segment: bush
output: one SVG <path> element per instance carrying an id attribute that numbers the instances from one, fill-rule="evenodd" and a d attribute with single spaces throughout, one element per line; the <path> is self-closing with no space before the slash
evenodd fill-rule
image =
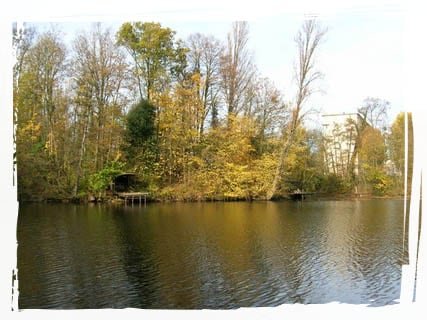
<path id="1" fill-rule="evenodd" d="M 89 191 L 95 193 L 98 197 L 102 197 L 101 196 L 112 182 L 115 177 L 122 172 L 122 168 L 124 167 L 124 163 L 116 161 L 113 161 L 106 165 L 103 169 L 96 173 L 92 174 L 89 178 Z"/>
<path id="2" fill-rule="evenodd" d="M 367 180 L 368 182 L 372 187 L 373 194 L 381 196 L 387 194 L 392 190 L 393 186 L 393 181 L 391 177 L 381 170 L 377 169 L 372 169 L 368 171 L 367 176 Z"/>
<path id="3" fill-rule="evenodd" d="M 351 191 L 352 187 L 350 183 L 345 179 L 337 175 L 333 174 L 328 174 L 320 178 L 319 176 L 319 180 L 318 185 L 320 187 L 320 191 L 322 192 L 329 193 L 347 193 Z"/>

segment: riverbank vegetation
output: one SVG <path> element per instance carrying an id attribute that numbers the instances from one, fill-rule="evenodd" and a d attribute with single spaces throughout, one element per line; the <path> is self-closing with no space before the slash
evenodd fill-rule
<path id="1" fill-rule="evenodd" d="M 249 25 L 245 22 L 234 22 L 225 40 L 198 33 L 193 34 L 184 40 L 178 39 L 174 31 L 158 23 L 124 23 L 115 33 L 99 24 L 76 35 L 71 45 L 64 43 L 61 31 L 56 29 L 41 33 L 34 29 L 14 30 L 14 44 L 17 60 L 14 70 L 14 101 L 16 158 L 19 200 L 70 199 L 85 199 L 88 195 L 102 197 L 115 175 L 126 171 L 138 174 L 141 190 L 148 191 L 153 199 L 172 200 L 270 199 L 298 190 L 328 194 L 354 193 L 362 185 L 365 192 L 376 195 L 400 195 L 403 191 L 404 149 L 404 115 L 400 113 L 390 126 L 387 121 L 388 102 L 368 97 L 358 111 L 363 121 L 355 124 L 354 150 L 346 161 L 348 169 L 340 172 L 332 170 L 325 161 L 326 142 L 321 129 L 306 126 L 305 119 L 314 112 L 306 105 L 323 75 L 318 69 L 315 62 L 326 32 L 315 20 L 305 21 L 295 39 L 296 66 L 289 66 L 289 72 L 295 72 L 296 91 L 285 96 L 273 82 L 258 72 L 248 45 Z M 409 135 L 409 149 L 412 150 L 412 137 Z"/>

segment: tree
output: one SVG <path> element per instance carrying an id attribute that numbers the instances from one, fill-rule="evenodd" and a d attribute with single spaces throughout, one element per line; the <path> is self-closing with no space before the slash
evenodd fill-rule
<path id="1" fill-rule="evenodd" d="M 359 154 L 362 143 L 363 134 L 366 128 L 370 126 L 375 129 L 383 130 L 386 127 L 387 111 L 389 107 L 389 102 L 376 98 L 366 98 L 362 107 L 359 108 L 358 111 L 359 116 L 358 121 L 350 121 L 349 125 L 353 125 L 356 131 L 356 136 L 353 151 L 351 156 L 350 163 L 347 174 L 348 178 L 354 183 L 355 178 L 356 160 Z"/>
<path id="2" fill-rule="evenodd" d="M 380 130 L 379 130 L 369 126 L 364 129 L 362 133 L 361 141 L 360 158 L 359 160 L 363 165 L 375 168 L 382 168 L 386 159 L 386 149 L 385 140 Z"/>
<path id="3" fill-rule="evenodd" d="M 181 41 L 175 40 L 175 32 L 168 28 L 164 28 L 158 23 L 144 23 L 138 22 L 132 23 L 126 22 L 120 28 L 117 34 L 117 43 L 125 47 L 130 54 L 134 62 L 134 75 L 137 81 L 139 96 L 140 99 L 152 100 L 155 93 L 164 91 L 169 85 L 172 78 L 176 78 L 182 75 L 186 66 L 186 54 L 187 50 Z"/>
<path id="4" fill-rule="evenodd" d="M 289 121 L 283 130 L 282 139 L 282 143 L 280 149 L 278 162 L 272 185 L 267 195 L 268 201 L 275 195 L 277 188 L 283 169 L 283 163 L 293 142 L 296 131 L 299 127 L 304 116 L 303 109 L 305 103 L 315 90 L 315 83 L 323 76 L 320 72 L 315 70 L 315 56 L 322 39 L 326 33 L 326 29 L 322 29 L 318 23 L 314 20 L 306 20 L 298 33 L 295 39 L 298 50 L 298 56 L 295 76 L 297 84 L 297 88 L 296 97 L 292 107 Z"/>
<path id="5" fill-rule="evenodd" d="M 192 174 L 192 168 L 191 163 L 196 155 L 195 150 L 196 145 L 200 142 L 200 114 L 202 114 L 204 108 L 199 98 L 199 83 L 200 79 L 197 73 L 190 78 L 176 84 L 173 90 L 174 94 L 161 102 L 164 108 L 161 117 L 161 137 L 159 146 L 161 150 L 160 165 L 164 169 L 163 174 L 169 184 L 180 183 L 187 184 Z"/>
<path id="6" fill-rule="evenodd" d="M 260 78 L 256 80 L 256 85 L 253 91 L 253 100 L 251 104 L 251 109 L 247 108 L 246 116 L 254 118 L 258 127 L 256 139 L 257 143 L 257 150 L 260 154 L 266 151 L 268 138 L 276 134 L 278 130 L 282 127 L 286 117 L 287 106 L 283 101 L 281 92 L 277 89 L 271 80 L 267 78 Z"/>
<path id="7" fill-rule="evenodd" d="M 390 157 L 399 173 L 397 177 L 400 190 L 403 190 L 404 183 L 405 155 L 405 114 L 402 112 L 397 115 L 391 126 L 391 130 L 388 141 L 390 152 Z M 412 178 L 413 158 L 413 133 L 412 114 L 408 112 L 408 142 L 407 140 L 408 148 L 408 187 L 410 191 Z"/>
<path id="8" fill-rule="evenodd" d="M 359 114 L 361 114 L 362 118 L 370 124 L 373 128 L 378 129 L 382 131 L 387 127 L 387 119 L 388 111 L 390 107 L 390 103 L 388 101 L 377 98 L 369 97 L 365 99 L 362 107 L 358 109 Z"/>
<path id="9" fill-rule="evenodd" d="M 328 170 L 332 170 L 335 175 L 338 175 L 342 178 L 346 178 L 349 169 L 352 152 L 355 143 L 356 135 L 356 128 L 357 122 L 351 114 L 341 122 L 334 122 L 330 124 L 331 126 L 325 133 L 323 139 L 325 160 Z"/>
<path id="10" fill-rule="evenodd" d="M 128 113 L 126 119 L 126 141 L 133 147 L 142 147 L 147 142 L 154 137 L 155 133 L 155 126 L 154 122 L 155 118 L 155 107 L 146 100 L 142 100 L 142 101 L 132 107 Z"/>
<path id="11" fill-rule="evenodd" d="M 157 138 L 155 120 L 155 106 L 146 100 L 142 100 L 138 103 L 133 105 L 127 114 L 125 120 L 125 126 L 122 150 L 124 151 L 127 167 L 132 170 L 142 175 L 146 185 L 152 185 L 157 178 L 157 168 L 159 160 L 159 141 Z"/>
<path id="12" fill-rule="evenodd" d="M 55 123 L 55 111 L 57 106 L 56 99 L 56 92 L 60 90 L 60 82 L 65 70 L 65 46 L 60 39 L 60 35 L 54 31 L 49 31 L 39 37 L 38 41 L 29 51 L 27 65 L 27 71 L 34 75 L 33 90 L 36 100 L 32 103 L 39 106 L 38 110 L 32 110 L 33 113 L 37 112 L 41 115 L 43 124 L 46 129 L 46 138 L 49 144 L 49 152 L 54 155 L 56 146 L 54 127 Z"/>
<path id="13" fill-rule="evenodd" d="M 388 192 L 392 185 L 391 179 L 386 173 L 384 169 L 384 165 L 386 158 L 386 148 L 384 136 L 381 133 L 381 131 L 370 126 L 367 126 L 362 133 L 361 141 L 361 145 L 359 153 L 359 160 L 361 169 L 359 173 L 359 179 L 366 182 L 368 186 L 372 188 L 374 194 L 382 195 Z"/>
<path id="14" fill-rule="evenodd" d="M 68 184 L 66 171 L 68 167 L 67 158 L 68 150 L 66 124 L 68 110 L 62 80 L 67 68 L 65 46 L 60 39 L 60 34 L 53 29 L 38 36 L 32 44 L 32 32 L 22 34 L 23 38 L 18 41 L 18 61 L 14 69 L 14 111 L 17 128 L 16 133 L 18 181 L 18 191 L 20 196 L 49 196 L 53 193 L 61 194 L 67 190 Z"/>
<path id="15" fill-rule="evenodd" d="M 16 64 L 14 66 L 14 70 L 13 74 L 14 80 L 14 89 L 19 90 L 19 83 L 20 77 L 24 64 L 26 56 L 33 43 L 36 33 L 34 28 L 28 27 L 25 24 L 19 27 L 15 23 L 13 27 L 13 37 L 12 41 L 16 60 Z"/>
<path id="16" fill-rule="evenodd" d="M 249 36 L 248 22 L 234 22 L 232 25 L 232 31 L 228 34 L 227 43 L 224 54 L 221 58 L 221 87 L 227 109 L 228 116 L 237 114 L 243 109 L 243 100 L 246 90 L 248 90 L 250 84 L 254 73 L 254 68 L 251 55 L 247 47 Z"/>
<path id="17" fill-rule="evenodd" d="M 17 122 L 18 103 L 15 102 L 19 96 L 19 90 L 22 85 L 21 79 L 21 75 L 25 60 L 27 54 L 33 43 L 35 34 L 35 30 L 32 28 L 27 28 L 25 24 L 21 25 L 14 23 L 12 33 L 12 43 L 14 51 L 14 55 L 16 62 L 13 68 L 13 88 L 14 104 L 13 117 L 14 125 L 17 125 L 18 121 Z M 17 135 L 19 132 L 14 132 L 13 138 L 16 147 Z M 16 151 L 14 154 L 14 158 L 15 166 L 16 162 Z"/>
<path id="18" fill-rule="evenodd" d="M 125 87 L 127 67 L 124 54 L 117 47 L 109 30 L 103 30 L 101 24 L 95 24 L 89 33 L 84 32 L 78 35 L 73 44 L 74 54 L 72 66 L 75 93 L 74 102 L 74 111 L 76 136 L 79 142 L 77 148 L 79 152 L 76 168 L 76 179 L 74 193 L 76 195 L 79 187 L 82 165 L 87 156 L 90 156 L 93 167 L 88 170 L 94 172 L 103 168 L 105 163 L 114 159 L 119 151 L 121 140 L 121 122 L 127 102 Z"/>
<path id="19" fill-rule="evenodd" d="M 283 176 L 282 186 L 288 191 L 293 191 L 297 189 L 308 191 L 315 191 L 318 187 L 319 182 L 318 181 L 322 173 L 321 164 L 316 156 L 318 153 L 316 149 L 319 142 L 318 132 L 312 131 L 307 131 L 304 127 L 299 127 L 295 135 L 295 140 L 290 149 L 290 151 L 284 161 L 287 169 Z"/>
<path id="20" fill-rule="evenodd" d="M 204 123 L 209 112 L 211 113 L 211 126 L 215 126 L 218 125 L 218 111 L 220 96 L 219 97 L 220 65 L 220 59 L 223 53 L 223 46 L 220 41 L 211 36 L 205 36 L 199 33 L 196 33 L 189 36 L 187 43 L 189 48 L 188 59 L 190 71 L 195 75 L 199 75 L 198 88 L 198 98 L 202 106 L 201 113 L 198 117 L 198 128 L 199 136 L 203 135 L 204 127 Z"/>
<path id="21" fill-rule="evenodd" d="M 204 147 L 200 153 L 200 160 L 192 182 L 192 186 L 207 197 L 214 199 L 251 199 L 263 193 L 264 181 L 269 179 L 270 175 L 266 173 L 268 166 L 267 160 L 263 162 L 254 163 L 254 149 L 251 141 L 255 134 L 255 126 L 254 121 L 248 118 L 235 116 L 231 115 L 235 117 L 226 123 L 211 129 L 207 135 Z"/>

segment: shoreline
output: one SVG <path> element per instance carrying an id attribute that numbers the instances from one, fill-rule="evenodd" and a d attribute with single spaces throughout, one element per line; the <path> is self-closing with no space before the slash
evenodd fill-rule
<path id="1" fill-rule="evenodd" d="M 197 199 L 191 198 L 186 198 L 164 199 L 156 197 L 147 197 L 146 202 L 149 203 L 179 203 L 177 202 L 185 203 L 218 202 L 281 202 L 285 201 L 298 202 L 329 201 L 333 200 L 337 201 L 352 200 L 371 200 L 375 199 L 392 200 L 404 200 L 404 195 L 384 195 L 382 196 L 366 194 L 361 195 L 359 194 L 319 194 L 317 195 L 311 195 L 306 197 L 302 200 L 297 200 L 293 199 L 288 196 L 279 196 L 269 200 L 258 198 L 249 199 L 247 198 L 201 198 Z M 20 203 L 51 203 L 74 204 L 120 204 L 125 205 L 125 200 L 113 196 L 109 196 L 100 199 L 96 199 L 92 197 L 82 198 L 54 198 L 23 200 L 16 200 Z M 410 196 L 406 197 L 409 201 Z M 138 201 L 134 201 L 137 205 Z"/>

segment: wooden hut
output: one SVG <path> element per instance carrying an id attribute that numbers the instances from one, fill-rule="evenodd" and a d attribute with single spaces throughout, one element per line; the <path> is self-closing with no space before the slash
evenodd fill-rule
<path id="1" fill-rule="evenodd" d="M 140 203 L 142 202 L 146 203 L 146 199 L 148 194 L 147 192 L 139 192 L 140 188 L 140 181 L 138 180 L 138 176 L 134 173 L 123 173 L 116 176 L 113 181 L 111 186 L 111 190 L 114 195 L 122 199 L 127 203 L 129 200 L 133 205 L 134 201 Z"/>
<path id="2" fill-rule="evenodd" d="M 136 190 L 138 186 L 138 182 L 137 175 L 134 173 L 124 173 L 117 175 L 114 179 L 111 188 L 113 194 L 127 192 L 131 192 Z"/>

